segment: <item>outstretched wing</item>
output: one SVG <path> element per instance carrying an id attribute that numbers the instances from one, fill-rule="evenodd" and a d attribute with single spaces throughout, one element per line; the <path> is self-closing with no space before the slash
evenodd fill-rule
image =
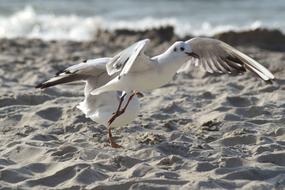
<path id="1" fill-rule="evenodd" d="M 262 79 L 266 81 L 270 81 L 270 80 L 274 79 L 274 75 L 270 71 L 260 64 L 248 56 L 229 45 L 219 40 L 208 38 L 204 38 L 196 37 L 198 38 L 193 38 L 185 42 L 191 46 L 193 52 L 199 56 L 199 59 L 191 60 L 197 65 L 202 65 L 207 72 L 214 73 L 214 72 L 221 73 L 243 73 L 247 69 L 258 75 Z"/>
<path id="2" fill-rule="evenodd" d="M 90 77 L 97 78 L 103 75 L 106 75 L 111 81 L 111 77 L 108 76 L 106 70 L 106 63 L 112 59 L 110 58 L 98 58 L 100 59 L 95 59 L 83 61 L 84 62 L 69 67 L 64 70 L 59 72 L 52 78 L 44 82 L 37 85 L 36 88 L 40 88 L 42 89 L 46 88 L 60 84 L 68 83 L 76 81 L 84 81 L 89 79 Z"/>
<path id="3" fill-rule="evenodd" d="M 149 42 L 151 40 L 147 39 L 146 39 L 139 41 L 127 48 L 122 51 L 116 55 L 108 62 L 106 66 L 108 74 L 112 75 L 119 72 L 121 76 L 127 73 L 131 70 L 134 71 L 138 70 L 142 70 L 148 67 L 146 63 L 148 62 L 143 60 L 148 59 L 148 57 L 144 55 L 144 50 Z M 136 64 L 133 63 L 137 62 L 136 63 Z"/>

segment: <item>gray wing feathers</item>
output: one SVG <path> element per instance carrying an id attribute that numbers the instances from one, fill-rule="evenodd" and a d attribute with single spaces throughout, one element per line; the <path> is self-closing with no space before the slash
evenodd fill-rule
<path id="1" fill-rule="evenodd" d="M 202 65 L 206 71 L 211 73 L 215 72 L 222 73 L 242 73 L 246 71 L 246 69 L 250 70 L 256 74 L 265 81 L 274 79 L 273 74 L 263 66 L 248 56 L 239 51 L 231 46 L 219 40 L 208 38 L 202 38 L 198 37 L 187 41 L 186 43 L 189 43 L 191 47 L 193 52 L 199 55 L 200 59 L 199 60 L 199 64 L 203 64 Z"/>
<path id="2" fill-rule="evenodd" d="M 92 76 L 96 76 L 96 74 L 106 70 L 106 63 L 112 59 L 110 58 L 97 58 L 99 59 L 95 59 L 87 60 L 83 62 L 69 67 L 64 70 L 63 72 L 59 73 L 59 75 L 62 74 L 66 73 L 69 74 L 75 74 L 75 73 L 79 74 Z"/>
<path id="3" fill-rule="evenodd" d="M 55 76 L 48 80 L 42 83 L 38 84 L 35 88 L 42 88 L 40 89 L 46 88 L 60 84 L 68 83 L 76 81 L 84 81 L 88 79 L 89 78 L 94 78 L 99 77 L 103 74 L 106 73 L 106 63 L 112 58 L 102 58 L 98 59 L 94 59 L 85 61 L 67 68 L 65 70 L 58 72 Z"/>

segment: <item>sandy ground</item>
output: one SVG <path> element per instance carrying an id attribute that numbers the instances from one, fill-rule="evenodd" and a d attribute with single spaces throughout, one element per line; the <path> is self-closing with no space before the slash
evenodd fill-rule
<path id="1" fill-rule="evenodd" d="M 188 74 L 178 76 L 169 84 L 146 94 L 141 100 L 142 109 L 138 118 L 130 125 L 114 131 L 117 141 L 123 145 L 124 149 L 113 149 L 108 145 L 106 128 L 95 123 L 88 119 L 75 107 L 83 98 L 83 86 L 79 84 L 65 85 L 41 91 L 33 89 L 34 85 L 52 76 L 59 70 L 87 58 L 110 56 L 128 44 L 140 38 L 140 36 L 131 35 L 108 45 L 110 39 L 87 42 L 72 42 L 60 41 L 44 42 L 40 40 L 17 39 L 13 40 L 1 39 L 0 45 L 0 187 L 19 189 L 94 189 L 98 190 L 129 189 L 271 189 L 285 189 L 285 58 L 284 51 L 273 51 L 250 47 L 237 47 L 247 53 L 269 68 L 279 78 L 273 85 L 267 84 L 249 73 L 240 76 L 216 75 L 205 74 L 201 68 L 195 68 Z M 161 52 L 169 42 L 156 42 L 152 45 L 157 47 L 150 54 Z"/>

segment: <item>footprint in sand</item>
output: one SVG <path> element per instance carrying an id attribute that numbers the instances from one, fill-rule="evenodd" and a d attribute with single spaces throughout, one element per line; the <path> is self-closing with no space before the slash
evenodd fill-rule
<path id="1" fill-rule="evenodd" d="M 248 99 L 244 97 L 236 96 L 230 96 L 232 97 L 227 97 L 227 100 L 230 105 L 236 107 L 247 107 L 251 105 L 251 101 Z"/>
<path id="2" fill-rule="evenodd" d="M 271 113 L 270 112 L 265 110 L 264 107 L 260 106 L 250 106 L 252 107 L 243 108 L 239 108 L 235 110 L 235 112 L 237 115 L 241 115 L 241 116 L 249 118 L 253 118 L 264 114 L 265 115 L 271 115 Z"/>
<path id="3" fill-rule="evenodd" d="M 256 144 L 257 138 L 256 140 L 256 136 L 252 135 L 241 135 L 239 136 L 233 136 L 224 138 L 219 142 L 224 146 L 228 146 L 243 145 L 247 145 Z"/>
<path id="4" fill-rule="evenodd" d="M 51 107 L 47 108 L 37 112 L 36 114 L 43 118 L 44 119 L 54 121 L 60 120 L 58 119 L 61 118 L 62 114 L 62 108 L 58 107 Z"/>
<path id="5" fill-rule="evenodd" d="M 8 106 L 13 105 L 38 105 L 44 103 L 44 102 L 52 99 L 52 97 L 50 96 L 44 95 L 40 95 L 24 94 L 20 94 L 22 95 L 18 95 L 15 97 L 5 97 L 0 99 L 0 107 Z"/>
<path id="6" fill-rule="evenodd" d="M 65 147 L 61 147 L 60 150 L 57 151 L 52 154 L 52 156 L 56 156 L 60 157 L 68 155 L 72 155 L 71 156 L 75 154 L 77 152 L 77 148 L 72 146 L 63 146 Z"/>
<path id="7" fill-rule="evenodd" d="M 270 163 L 280 166 L 285 166 L 285 152 L 280 152 L 278 153 L 269 153 L 264 155 L 258 156 L 256 160 L 259 162 L 264 163 Z"/>

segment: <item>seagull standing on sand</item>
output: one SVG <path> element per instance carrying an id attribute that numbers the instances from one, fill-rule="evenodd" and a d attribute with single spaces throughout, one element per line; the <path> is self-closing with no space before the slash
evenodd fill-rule
<path id="1" fill-rule="evenodd" d="M 141 91 L 149 90 L 157 88 L 169 82 L 177 72 L 182 71 L 187 68 L 189 68 L 189 64 L 202 65 L 207 72 L 214 73 L 234 73 L 239 74 L 249 70 L 265 81 L 270 81 L 274 79 L 273 74 L 263 66 L 248 56 L 229 45 L 219 40 L 208 38 L 203 38 L 197 37 L 184 42 L 185 41 L 177 41 L 163 53 L 151 58 L 145 55 L 144 52 L 150 41 L 149 39 L 142 40 L 134 44 L 122 51 L 111 59 L 106 65 L 108 74 L 111 76 L 115 76 L 111 81 L 100 87 L 91 91 L 91 95 L 98 95 L 105 92 L 114 91 L 120 91 L 133 92 L 128 101 L 133 98 L 135 94 Z M 118 111 L 112 117 L 109 122 L 110 124 L 119 116 L 123 113 L 118 106 Z M 121 101 L 125 98 L 122 96 Z"/>
<path id="2" fill-rule="evenodd" d="M 35 87 L 42 89 L 61 84 L 77 81 L 85 81 L 86 83 L 84 91 L 85 97 L 84 101 L 80 103 L 77 107 L 84 113 L 86 117 L 91 119 L 97 123 L 104 125 L 108 127 L 109 141 L 112 147 L 117 148 L 122 147 L 113 141 L 112 137 L 111 128 L 124 126 L 130 123 L 137 117 L 140 107 L 139 101 L 137 96 L 142 95 L 138 93 L 136 95 L 128 93 L 121 91 L 117 91 L 107 92 L 96 95 L 91 95 L 90 92 L 95 89 L 101 86 L 111 80 L 115 76 L 109 76 L 106 71 L 106 64 L 112 60 L 111 58 L 100 58 L 85 61 L 76 65 L 69 67 L 62 71 L 57 73 L 57 75 L 49 80 L 38 85 Z M 125 112 L 113 122 L 109 124 L 108 122 L 114 113 L 119 112 Z M 123 109 L 119 111 L 115 109 L 123 107 Z M 124 99 L 125 96 L 128 101 L 123 101 Z"/>

